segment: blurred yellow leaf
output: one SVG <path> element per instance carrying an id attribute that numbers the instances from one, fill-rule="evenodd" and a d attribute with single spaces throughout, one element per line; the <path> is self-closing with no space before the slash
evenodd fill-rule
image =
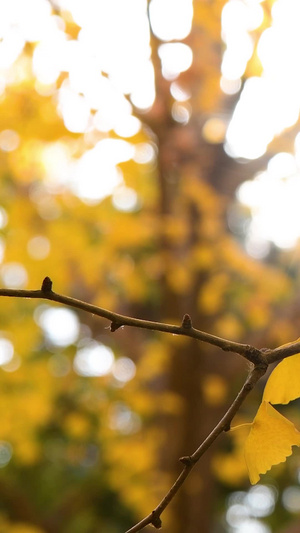
<path id="1" fill-rule="evenodd" d="M 249 434 L 245 443 L 245 458 L 251 483 L 254 484 L 258 482 L 260 478 L 260 474 L 266 473 L 272 466 L 285 461 L 287 457 L 292 454 L 292 446 L 296 445 L 300 447 L 300 434 L 292 423 L 283 416 L 277 411 L 267 402 L 263 401 L 255 417 Z"/>
<path id="2" fill-rule="evenodd" d="M 43 530 L 38 527 L 31 525 L 30 525 L 23 523 L 16 523 L 9 526 L 8 525 L 9 529 L 7 531 L 10 533 L 43 533 L 44 530 Z"/>
<path id="3" fill-rule="evenodd" d="M 215 406 L 222 405 L 226 397 L 228 389 L 228 385 L 224 378 L 220 375 L 211 373 L 206 375 L 203 380 L 202 386 L 202 390 L 203 394 L 205 400 L 208 405 Z"/>

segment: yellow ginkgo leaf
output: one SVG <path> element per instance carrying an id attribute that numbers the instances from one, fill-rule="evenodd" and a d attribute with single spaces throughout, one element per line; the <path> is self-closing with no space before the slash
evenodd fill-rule
<path id="1" fill-rule="evenodd" d="M 300 372 L 300 352 L 298 354 L 285 358 L 275 367 L 268 380 L 264 392 L 262 399 L 273 404 L 286 404 L 295 399 L 300 397 L 300 382 L 299 378 Z"/>
<path id="2" fill-rule="evenodd" d="M 250 432 L 245 442 L 245 458 L 249 474 L 250 481 L 253 485 L 258 482 L 261 474 L 266 473 L 272 466 L 285 461 L 287 457 L 292 454 L 292 446 L 296 445 L 300 447 L 300 434 L 292 423 L 282 415 L 267 402 L 263 401 L 260 406 L 252 424 Z"/>

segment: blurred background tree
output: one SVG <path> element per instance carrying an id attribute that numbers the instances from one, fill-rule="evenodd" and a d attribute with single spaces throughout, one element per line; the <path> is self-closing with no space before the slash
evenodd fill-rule
<path id="1" fill-rule="evenodd" d="M 0 269 L 1 285 L 12 288 L 39 288 L 45 275 L 52 277 L 55 290 L 124 314 L 179 324 L 185 312 L 191 314 L 195 327 L 233 340 L 272 347 L 298 338 L 299 296 L 299 137 L 299 32 L 300 12 L 298 0 L 151 0 L 13 0 L 0 3 L 0 148 L 1 152 Z M 49 303 L 5 299 L 1 301 L 0 363 L 1 367 L 0 530 L 11 533 L 121 533 L 154 507 L 180 471 L 179 457 L 192 452 L 212 429 L 239 388 L 247 371 L 243 360 L 190 340 L 126 328 L 110 333 L 105 321 Z M 279 531 L 300 512 L 299 457 L 296 452 L 286 465 L 274 468 L 261 484 L 250 489 L 241 449 L 244 435 L 234 431 L 232 439 L 226 435 L 207 453 L 164 516 L 163 530 L 170 533 L 269 533 Z M 251 420 L 261 395 L 257 390 L 238 417 L 240 422 Z M 300 418 L 293 403 L 294 419 Z"/>

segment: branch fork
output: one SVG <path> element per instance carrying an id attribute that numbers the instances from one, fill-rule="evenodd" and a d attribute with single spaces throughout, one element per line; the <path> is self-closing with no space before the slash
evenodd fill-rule
<path id="1" fill-rule="evenodd" d="M 300 344 L 298 340 L 293 343 L 273 349 L 264 348 L 260 349 L 253 346 L 232 341 L 193 328 L 190 315 L 184 315 L 180 326 L 134 318 L 113 312 L 74 298 L 53 292 L 51 278 L 46 276 L 43 281 L 40 290 L 0 289 L 0 296 L 7 297 L 42 299 L 50 300 L 71 307 L 81 309 L 87 312 L 109 320 L 111 322 L 110 331 L 114 332 L 122 326 L 134 327 L 173 334 L 187 336 L 218 347 L 226 352 L 238 353 L 253 365 L 241 389 L 220 421 L 192 455 L 181 457 L 179 460 L 184 467 L 173 485 L 158 505 L 151 513 L 125 533 L 135 533 L 140 531 L 151 524 L 157 529 L 162 528 L 161 514 L 174 497 L 195 465 L 220 434 L 229 430 L 232 420 L 251 391 L 259 380 L 265 373 L 269 365 L 300 352 Z"/>

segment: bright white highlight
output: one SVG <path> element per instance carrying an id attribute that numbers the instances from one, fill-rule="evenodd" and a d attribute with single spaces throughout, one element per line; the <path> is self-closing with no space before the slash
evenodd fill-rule
<path id="1" fill-rule="evenodd" d="M 188 70 L 192 64 L 193 56 L 192 51 L 190 47 L 182 43 L 168 43 L 160 46 L 158 51 L 162 64 L 162 73 L 165 78 L 170 80 L 175 78 L 182 72 Z"/>
<path id="2" fill-rule="evenodd" d="M 166 41 L 175 39 L 180 40 L 186 38 L 191 31 L 191 27 L 193 12 L 192 0 L 152 0 L 150 3 L 150 14 L 152 27 L 154 32 L 159 39 Z"/>
<path id="3" fill-rule="evenodd" d="M 134 189 L 122 186 L 116 189 L 113 195 L 112 200 L 114 206 L 117 210 L 125 212 L 130 212 L 135 210 L 138 206 L 138 197 L 136 192 Z"/>
<path id="4" fill-rule="evenodd" d="M 66 128 L 70 131 L 76 133 L 84 133 L 88 128 L 90 116 L 90 108 L 86 100 L 83 95 L 81 95 L 74 91 L 66 84 L 59 90 L 59 104 L 58 109 L 60 112 L 64 121 Z"/>
<path id="5" fill-rule="evenodd" d="M 77 339 L 79 335 L 79 321 L 77 315 L 71 310 L 63 308 L 50 308 L 46 306 L 41 306 L 37 310 L 35 316 L 37 323 L 42 329 L 47 340 L 54 345 L 63 347 L 74 343 Z"/>
<path id="6" fill-rule="evenodd" d="M 233 94 L 239 90 L 239 83 L 240 77 L 244 74 L 247 63 L 253 52 L 253 45 L 252 38 L 249 33 L 261 24 L 263 17 L 263 11 L 258 1 L 229 0 L 225 5 L 222 12 L 222 37 L 226 45 L 226 49 L 224 53 L 221 69 L 223 75 L 222 80 L 221 87 L 226 94 Z"/>
<path id="7" fill-rule="evenodd" d="M 138 134 L 141 128 L 141 121 L 133 115 L 133 105 L 142 110 L 147 110 L 153 105 L 155 98 L 155 83 L 150 44 L 150 32 L 146 0 L 111 0 L 107 2 L 99 0 L 56 0 L 54 5 L 68 12 L 80 29 L 76 40 L 66 34 L 64 20 L 53 13 L 51 3 L 46 0 L 11 0 L 7 2 L 0 0 L 0 67 L 7 70 L 18 59 L 27 41 L 34 43 L 32 69 L 36 79 L 35 87 L 39 94 L 54 97 L 60 114 L 67 130 L 76 134 L 83 134 L 89 148 L 79 159 L 75 159 L 76 150 L 69 146 L 63 147 L 63 142 L 49 143 L 41 149 L 41 159 L 44 166 L 48 192 L 56 193 L 68 189 L 87 203 L 97 203 L 107 196 L 114 193 L 116 187 L 124 186 L 122 173 L 118 167 L 119 163 L 134 157 L 136 162 L 146 164 L 156 157 L 152 147 L 146 151 L 131 149 L 124 157 L 124 145 L 116 139 L 110 139 L 110 146 L 104 136 L 130 138 Z M 151 22 L 157 35 L 164 41 L 184 39 L 190 33 L 193 14 L 193 0 L 152 0 L 150 4 Z M 175 79 L 180 73 L 189 68 L 192 62 L 192 50 L 180 41 L 160 45 L 160 54 L 164 76 L 169 79 Z M 176 104 L 189 97 L 174 84 L 173 91 L 176 100 L 172 112 L 175 120 L 184 124 L 189 120 L 190 110 L 189 106 Z M 6 151 L 17 150 L 20 141 L 17 132 L 7 130 L 0 134 L 0 149 Z M 131 190 L 121 195 L 116 193 L 114 200 L 119 209 L 129 211 L 135 208 L 137 202 Z M 4 70 L 0 82 L 0 95 L 11 81 L 11 72 Z M 62 73 L 65 79 L 57 90 L 57 82 Z M 31 246 L 28 252 L 33 256 L 39 252 Z M 47 218 L 46 210 L 40 208 L 42 218 Z M 24 68 L 24 79 L 29 74 Z"/>
<path id="8" fill-rule="evenodd" d="M 9 340 L 4 338 L 0 338 L 0 365 L 5 365 L 11 361 L 13 357 L 14 353 L 14 349 L 13 345 Z"/>
<path id="9" fill-rule="evenodd" d="M 272 26 L 263 32 L 259 40 L 257 53 L 263 68 L 263 75 L 259 78 L 249 78 L 245 84 L 228 129 L 227 135 L 226 150 L 230 156 L 238 158 L 255 159 L 261 156 L 266 152 L 268 144 L 285 129 L 295 124 L 298 119 L 300 108 L 300 66 L 299 58 L 300 38 L 298 28 L 298 24 L 300 13 L 300 6 L 298 0 L 278 0 L 274 4 L 272 10 L 273 22 Z M 227 47 L 223 57 L 221 86 L 225 92 L 231 94 L 235 92 L 234 86 L 228 85 L 228 80 L 233 80 L 235 84 L 243 74 L 253 49 L 249 32 L 260 24 L 262 19 L 262 8 L 257 1 L 230 0 L 224 7 L 222 17 L 222 35 Z M 235 89 L 239 90 L 238 83 Z"/>
<path id="10" fill-rule="evenodd" d="M 254 77 L 246 81 L 240 100 L 236 107 L 227 131 L 225 148 L 231 157 L 241 157 L 249 159 L 255 159 L 263 155 L 267 148 L 268 143 L 272 140 L 276 128 L 276 124 L 278 117 L 274 111 L 274 101 L 270 93 L 271 87 L 265 79 Z"/>
<path id="11" fill-rule="evenodd" d="M 79 374 L 86 377 L 94 377 L 103 376 L 109 373 L 114 362 L 114 352 L 108 347 L 95 341 L 91 341 L 87 346 L 78 350 L 74 360 L 74 369 Z"/>
<path id="12" fill-rule="evenodd" d="M 237 195 L 240 202 L 249 207 L 252 217 L 246 240 L 246 247 L 249 253 L 255 257 L 264 257 L 269 251 L 268 243 L 273 242 L 279 247 L 288 249 L 295 246 L 300 236 L 300 213 L 299 208 L 300 186 L 300 173 L 295 157 L 288 153 L 279 153 L 270 160 L 267 170 L 258 174 L 254 180 L 244 182 L 238 190 Z"/>
<path id="13" fill-rule="evenodd" d="M 9 288 L 23 288 L 26 286 L 28 278 L 26 270 L 21 263 L 14 262 L 4 263 L 1 268 L 0 273 L 3 285 Z M 0 254 L 1 256 L 1 251 Z"/>
<path id="14" fill-rule="evenodd" d="M 121 357 L 116 360 L 113 366 L 112 373 L 115 378 L 120 382 L 122 383 L 126 383 L 132 379 L 134 378 L 136 371 L 136 367 L 133 361 L 129 358 L 125 357 Z"/>
<path id="15" fill-rule="evenodd" d="M 117 168 L 117 164 L 123 161 L 127 161 L 133 157 L 134 149 L 132 145 L 125 141 L 112 139 L 104 139 L 96 144 L 94 148 L 85 152 L 81 158 L 74 165 L 72 177 L 70 181 L 70 186 L 74 193 L 88 203 L 97 203 L 112 192 L 117 185 L 121 184 L 122 180 L 122 175 L 121 170 Z"/>
<path id="16" fill-rule="evenodd" d="M 231 530 L 237 533 L 271 533 L 271 529 L 258 518 L 269 516 L 273 511 L 277 496 L 274 488 L 263 485 L 258 485 L 252 488 L 247 492 L 234 492 L 229 496 L 228 503 L 228 509 L 226 515 L 226 520 Z"/>

